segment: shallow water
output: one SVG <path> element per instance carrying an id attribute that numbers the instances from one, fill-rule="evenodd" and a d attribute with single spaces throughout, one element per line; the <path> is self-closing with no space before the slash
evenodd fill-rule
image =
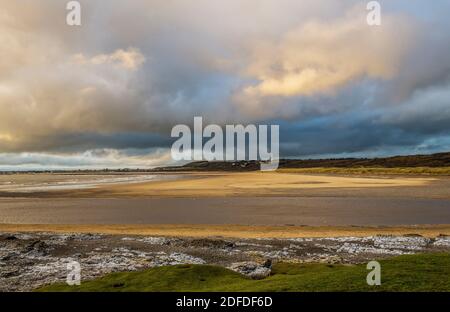
<path id="1" fill-rule="evenodd" d="M 403 225 L 426 224 L 450 224 L 450 200 L 440 199 L 432 199 L 361 197 L 246 197 L 244 198 L 172 198 L 102 199 L 98 198 L 82 199 L 21 198 L 7 199 L 0 199 L 0 223 L 27 224 L 231 224 L 254 225 Z"/>
<path id="2" fill-rule="evenodd" d="M 94 188 L 101 185 L 122 184 L 137 183 L 153 181 L 173 180 L 181 178 L 181 175 L 140 174 L 121 174 L 99 175 L 82 174 L 78 175 L 72 175 L 56 174 L 52 175 L 48 174 L 38 174 L 34 175 L 28 174 L 22 175 L 10 175 L 0 176 L 0 191 L 7 192 L 23 193 L 40 192 L 63 190 L 73 190 Z"/>

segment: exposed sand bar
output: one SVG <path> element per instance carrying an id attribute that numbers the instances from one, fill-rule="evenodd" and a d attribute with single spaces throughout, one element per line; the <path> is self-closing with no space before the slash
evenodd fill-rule
<path id="1" fill-rule="evenodd" d="M 379 235 L 405 235 L 412 234 L 421 235 L 427 237 L 435 237 L 441 235 L 450 235 L 450 225 L 435 225 L 392 227 L 316 227 L 304 226 L 300 227 L 290 226 L 252 226 L 230 225 L 22 225 L 0 224 L 0 232 L 40 232 L 63 233 L 90 233 L 105 234 L 138 235 L 182 237 L 219 237 L 242 238 L 290 238 L 313 237 L 346 237 L 350 236 L 359 237 Z"/>
<path id="2" fill-rule="evenodd" d="M 194 175 L 186 179 L 170 181 L 162 181 L 100 187 L 83 193 L 87 195 L 134 196 L 176 196 L 180 197 L 221 196 L 262 196 L 284 194 L 288 195 L 293 193 L 297 190 L 325 189 L 359 188 L 414 187 L 426 186 L 436 180 L 436 178 L 417 177 L 413 178 L 403 177 L 358 177 L 322 175 L 310 175 L 290 173 L 268 172 L 252 172 L 248 173 L 222 173 L 203 175 Z"/>
<path id="3" fill-rule="evenodd" d="M 0 187 L 0 197 L 70 197 L 83 198 L 101 197 L 105 198 L 130 197 L 210 197 L 233 196 L 294 196 L 302 192 L 315 192 L 319 190 L 330 192 L 339 192 L 344 189 L 359 190 L 366 190 L 406 188 L 424 188 L 429 185 L 443 182 L 449 184 L 450 178 L 440 177 L 354 176 L 319 175 L 272 172 L 268 173 L 256 172 L 240 173 L 173 173 L 169 175 L 156 175 L 148 181 L 139 182 L 138 178 L 145 178 L 145 176 L 130 177 L 131 183 L 120 183 L 127 175 L 123 175 L 116 179 L 117 183 L 98 183 L 99 177 L 74 176 L 32 175 L 14 175 L 0 178 L 1 183 L 10 183 Z M 83 187 L 75 188 L 71 183 L 70 179 L 89 181 L 91 187 L 85 187 L 88 182 L 82 182 Z M 65 186 L 61 188 L 54 187 L 55 182 Z M 105 177 L 105 182 L 112 179 Z M 54 181 L 53 184 L 47 181 Z"/>

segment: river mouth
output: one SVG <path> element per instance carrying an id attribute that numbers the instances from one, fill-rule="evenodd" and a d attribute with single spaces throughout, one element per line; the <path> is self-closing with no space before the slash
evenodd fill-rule
<path id="1" fill-rule="evenodd" d="M 116 198 L 111 199 L 103 198 L 78 199 L 72 198 L 59 199 L 55 198 L 42 199 L 28 198 L 0 199 L 0 223 L 9 224 L 172 224 L 215 224 L 299 226 L 303 225 L 320 226 L 343 226 L 354 225 L 359 226 L 435 224 L 450 224 L 450 200 L 424 199 L 420 200 L 407 198 L 358 198 L 322 197 L 300 198 L 278 197 L 248 197 L 246 198 Z"/>

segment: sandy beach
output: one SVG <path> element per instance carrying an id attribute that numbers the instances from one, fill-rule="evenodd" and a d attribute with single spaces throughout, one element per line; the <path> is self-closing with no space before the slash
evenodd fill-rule
<path id="1" fill-rule="evenodd" d="M 354 176 L 268 172 L 256 172 L 234 173 L 214 172 L 202 173 L 198 172 L 184 173 L 175 172 L 170 174 L 128 174 L 121 174 L 116 177 L 107 176 L 102 179 L 95 175 L 81 175 L 82 179 L 78 176 L 45 174 L 39 175 L 14 175 L 0 176 L 0 183 L 4 183 L 0 190 L 0 197 L 145 197 L 209 197 L 232 196 L 268 196 L 272 195 L 295 196 L 303 191 L 312 192 L 319 190 L 325 190 L 332 193 L 339 189 L 365 190 L 370 189 L 403 188 L 412 188 L 419 189 L 437 182 L 450 186 L 450 179 L 445 177 L 429 177 L 417 176 L 413 177 L 391 176 Z M 441 192 L 441 197 L 450 197 L 449 192 Z M 81 181 L 75 182 L 70 182 L 75 177 Z M 56 188 L 55 184 L 65 187 Z"/>
<path id="2" fill-rule="evenodd" d="M 252 172 L 248 173 L 192 173 L 183 179 L 168 181 L 161 181 L 127 184 L 100 186 L 98 188 L 72 193 L 76 196 L 97 196 L 104 197 L 109 196 L 116 197 L 120 196 L 135 197 L 139 196 L 168 197 L 209 197 L 232 196 L 244 196 L 295 195 L 297 191 L 328 189 L 326 190 L 345 189 L 358 189 L 404 187 L 419 187 L 428 185 L 438 180 L 432 177 L 363 177 L 297 174 L 293 173 L 264 172 Z"/>

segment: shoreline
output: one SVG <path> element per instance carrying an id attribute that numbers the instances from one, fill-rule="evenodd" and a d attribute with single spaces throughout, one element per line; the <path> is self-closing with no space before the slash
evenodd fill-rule
<path id="1" fill-rule="evenodd" d="M 19 232 L 26 233 L 39 233 L 39 232 L 64 234 L 71 233 L 84 233 L 118 235 L 144 235 L 174 237 L 213 237 L 236 238 L 247 238 L 251 239 L 268 238 L 282 239 L 289 238 L 319 238 L 342 237 L 361 237 L 383 235 L 401 236 L 410 235 L 418 235 L 426 237 L 450 236 L 450 224 L 434 225 L 400 226 L 262 226 L 232 225 L 120 225 L 64 225 L 42 224 L 0 224 L 0 232 L 9 233 Z"/>

